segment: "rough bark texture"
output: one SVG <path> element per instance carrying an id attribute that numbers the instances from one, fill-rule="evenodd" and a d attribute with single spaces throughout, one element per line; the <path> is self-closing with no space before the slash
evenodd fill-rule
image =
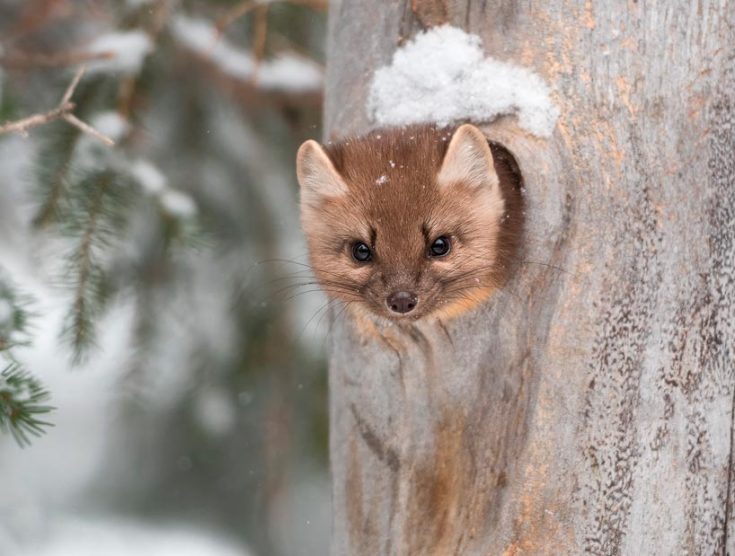
<path id="1" fill-rule="evenodd" d="M 525 135 L 510 117 L 486 126 L 486 132 L 514 151 L 526 179 L 527 233 L 521 262 L 510 284 L 480 310 L 448 324 L 447 331 L 424 325 L 402 339 L 405 349 L 398 355 L 377 341 L 361 340 L 343 318 L 335 321 L 330 376 L 334 525 L 333 554 L 735 554 L 733 457 L 732 450 L 735 380 L 735 6 L 732 1 L 591 1 L 422 0 L 385 1 L 343 0 L 332 2 L 326 101 L 327 136 L 338 136 L 370 129 L 364 108 L 370 76 L 405 39 L 426 26 L 447 21 L 482 36 L 488 55 L 532 68 L 546 79 L 562 112 L 554 135 L 548 142 Z"/>

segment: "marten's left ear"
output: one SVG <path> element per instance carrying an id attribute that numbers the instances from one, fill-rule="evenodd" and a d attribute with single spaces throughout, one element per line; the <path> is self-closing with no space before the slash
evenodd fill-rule
<path id="1" fill-rule="evenodd" d="M 308 203 L 317 202 L 327 197 L 337 197 L 347 193 L 348 189 L 343 179 L 337 171 L 329 157 L 322 147 L 315 140 L 308 140 L 300 146 L 297 154 L 296 163 L 297 179 L 301 188 L 301 194 L 302 200 Z"/>
<path id="2" fill-rule="evenodd" d="M 499 179 L 495 169 L 492 154 L 485 136 L 477 127 L 465 123 L 456 130 L 450 142 L 437 178 L 440 187 L 447 187 L 459 182 L 480 187 L 493 188 L 499 186 Z"/>

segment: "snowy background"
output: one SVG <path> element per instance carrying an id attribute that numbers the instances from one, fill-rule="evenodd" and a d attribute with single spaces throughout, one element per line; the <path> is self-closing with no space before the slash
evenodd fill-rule
<path id="1" fill-rule="evenodd" d="M 240 1 L 172 1 L 0 0 L 0 124 L 54 108 L 81 62 L 88 68 L 73 96 L 75 114 L 117 142 L 111 149 L 60 120 L 29 130 L 28 136 L 0 134 L 0 281 L 27 300 L 30 316 L 29 345 L 15 347 L 12 355 L 51 392 L 51 429 L 22 449 L 9 434 L 0 432 L 0 556 L 168 555 L 311 555 L 327 553 L 329 522 L 323 298 L 312 290 L 298 223 L 293 154 L 302 140 L 319 137 L 325 15 L 321 2 L 274 2 L 239 14 Z M 112 174 L 111 192 L 100 220 L 90 220 L 88 176 Z M 78 256 L 91 229 L 94 282 L 80 271 Z"/>

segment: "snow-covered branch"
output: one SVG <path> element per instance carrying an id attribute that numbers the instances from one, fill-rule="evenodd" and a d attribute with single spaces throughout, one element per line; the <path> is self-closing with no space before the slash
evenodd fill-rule
<path id="1" fill-rule="evenodd" d="M 289 53 L 280 54 L 277 58 L 260 62 L 256 58 L 250 51 L 236 47 L 220 36 L 215 26 L 206 20 L 181 16 L 177 16 L 172 20 L 171 30 L 176 41 L 182 46 L 203 59 L 210 61 L 220 72 L 233 79 L 244 82 L 264 91 L 297 94 L 307 94 L 321 91 L 323 84 L 323 69 L 316 63 L 306 58 Z"/>

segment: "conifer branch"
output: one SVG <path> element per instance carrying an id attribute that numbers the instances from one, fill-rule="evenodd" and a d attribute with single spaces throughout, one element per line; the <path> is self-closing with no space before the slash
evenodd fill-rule
<path id="1" fill-rule="evenodd" d="M 92 343 L 94 334 L 91 310 L 92 299 L 87 296 L 93 281 L 96 266 L 93 252 L 95 240 L 103 207 L 105 193 L 112 179 L 111 175 L 106 175 L 100 181 L 94 198 L 89 207 L 86 224 L 82 232 L 78 249 L 75 255 L 75 264 L 77 272 L 77 281 L 74 294 L 70 329 L 72 344 L 75 351 L 75 360 L 81 360 L 85 348 Z"/>
<path id="2" fill-rule="evenodd" d="M 37 212 L 33 219 L 33 225 L 40 228 L 57 221 L 63 209 L 63 203 L 68 192 L 72 175 L 72 170 L 77 143 L 81 135 L 75 127 L 63 126 L 61 128 L 45 135 L 42 139 L 41 146 L 37 155 L 39 161 L 37 178 L 39 187 L 39 191 L 42 195 Z"/>
<path id="3" fill-rule="evenodd" d="M 77 128 L 81 131 L 92 136 L 97 140 L 110 147 L 115 145 L 115 141 L 103 134 L 78 118 L 71 113 L 75 106 L 71 99 L 75 90 L 85 71 L 85 66 L 81 66 L 75 74 L 57 107 L 45 113 L 35 114 L 17 121 L 6 123 L 0 126 L 0 134 L 11 133 L 18 133 L 25 137 L 28 135 L 28 130 L 47 123 L 61 119 Z"/>
<path id="4" fill-rule="evenodd" d="M 53 175 L 50 181 L 50 193 L 41 206 L 36 216 L 33 221 L 33 224 L 38 227 L 43 227 L 51 221 L 57 209 L 64 189 L 65 177 L 69 169 L 71 162 L 71 157 L 72 153 L 70 152 L 67 158 Z"/>
<path id="5" fill-rule="evenodd" d="M 50 423 L 39 419 L 39 415 L 50 413 L 54 408 L 43 403 L 49 399 L 50 395 L 38 380 L 22 369 L 18 363 L 10 362 L 0 373 L 0 431 L 10 432 L 20 446 L 26 446 L 30 444 L 30 436 L 39 436 L 44 433 L 44 428 L 54 426 Z"/>
<path id="6" fill-rule="evenodd" d="M 49 399 L 49 393 L 36 378 L 22 368 L 12 355 L 10 350 L 15 346 L 27 344 L 28 313 L 24 307 L 24 298 L 19 296 L 0 276 L 0 356 L 3 360 L 0 364 L 0 432 L 11 434 L 21 447 L 30 444 L 30 436 L 39 436 L 44 432 L 44 428 L 53 425 L 38 418 L 39 415 L 48 413 L 55 409 L 42 403 Z"/>

